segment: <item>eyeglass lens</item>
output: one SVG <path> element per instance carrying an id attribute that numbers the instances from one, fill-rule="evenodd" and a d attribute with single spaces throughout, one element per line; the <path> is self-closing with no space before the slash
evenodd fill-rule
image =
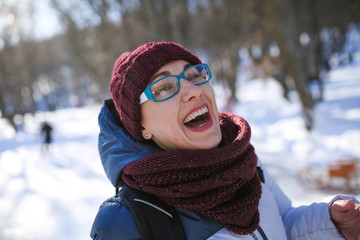
<path id="1" fill-rule="evenodd" d="M 167 76 L 153 83 L 151 87 L 151 91 L 156 100 L 164 100 L 173 96 L 178 92 L 179 88 L 179 84 L 176 76 Z M 185 70 L 185 71 L 181 76 L 182 78 L 184 75 L 186 79 L 196 85 L 199 85 L 209 80 L 210 76 L 209 72 L 205 65 L 197 65 L 189 68 Z"/>

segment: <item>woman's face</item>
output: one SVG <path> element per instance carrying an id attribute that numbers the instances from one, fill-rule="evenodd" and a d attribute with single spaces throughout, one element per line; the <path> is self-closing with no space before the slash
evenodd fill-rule
<path id="1" fill-rule="evenodd" d="M 221 134 L 217 107 L 213 89 L 208 82 L 201 85 L 196 85 L 184 79 L 180 79 L 180 89 L 178 93 L 171 98 L 161 102 L 156 102 L 149 100 L 141 104 L 141 108 L 143 132 L 143 136 L 145 136 L 145 132 L 150 133 L 154 142 L 161 148 L 166 150 L 181 149 L 210 149 L 218 146 L 221 140 Z M 189 66 L 189 62 L 182 60 L 177 60 L 164 65 L 153 75 L 151 82 L 168 75 L 179 75 Z"/>

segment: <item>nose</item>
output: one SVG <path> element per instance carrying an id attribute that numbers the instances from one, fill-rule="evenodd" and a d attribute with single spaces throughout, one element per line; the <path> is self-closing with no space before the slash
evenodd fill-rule
<path id="1" fill-rule="evenodd" d="M 203 89 L 202 89 L 201 85 L 195 85 L 189 81 L 188 81 L 184 79 L 180 79 L 180 89 L 181 99 L 185 102 L 189 101 L 193 99 L 197 99 L 201 97 L 203 93 Z"/>

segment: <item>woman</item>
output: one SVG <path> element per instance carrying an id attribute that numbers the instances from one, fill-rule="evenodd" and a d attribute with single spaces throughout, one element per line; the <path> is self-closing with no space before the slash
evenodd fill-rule
<path id="1" fill-rule="evenodd" d="M 179 233 L 172 234 L 171 239 L 344 239 L 360 239 L 360 210 L 356 200 L 338 200 L 343 197 L 338 196 L 329 203 L 315 203 L 307 207 L 292 208 L 290 202 L 266 171 L 256 171 L 261 165 L 250 142 L 250 128 L 246 121 L 240 117 L 229 113 L 218 113 L 213 90 L 209 83 L 212 77 L 209 67 L 197 57 L 176 43 L 156 42 L 143 45 L 132 52 L 124 53 L 116 60 L 110 85 L 110 90 L 113 101 L 107 101 L 99 116 L 100 133 L 99 138 L 99 150 L 104 169 L 113 185 L 122 189 L 119 194 L 103 203 L 95 219 L 91 233 L 92 239 L 145 239 L 144 234 L 151 224 L 154 233 L 160 224 L 171 232 L 174 226 L 181 226 Z M 181 223 L 168 226 L 166 220 L 158 225 L 154 216 L 160 211 Z M 151 207 L 154 214 L 147 223 L 138 220 L 139 216 L 146 215 L 147 210 L 141 213 L 143 204 Z M 127 191 L 138 194 L 135 198 L 121 193 Z M 152 237 L 156 239 L 170 239 L 170 237 Z M 133 202 L 141 202 L 134 207 Z"/>

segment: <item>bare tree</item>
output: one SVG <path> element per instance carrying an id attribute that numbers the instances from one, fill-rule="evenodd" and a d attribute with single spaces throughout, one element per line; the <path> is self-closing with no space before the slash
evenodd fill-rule
<path id="1" fill-rule="evenodd" d="M 20 9 L 14 4 L 2 2 L 0 14 L 4 19 L 6 24 L 2 27 L 1 32 L 2 48 L 0 52 L 0 84 L 1 88 L 0 93 L 0 108 L 2 115 L 10 120 L 14 125 L 13 118 L 15 114 L 23 114 L 29 112 L 34 112 L 35 108 L 34 103 L 32 100 L 32 84 L 36 74 L 37 63 L 36 50 L 36 43 L 31 40 L 31 31 L 28 31 L 23 23 L 26 20 L 31 20 L 33 15 L 33 6 L 32 2 L 26 2 L 28 9 L 27 16 L 23 16 Z"/>
<path id="2" fill-rule="evenodd" d="M 35 111 L 35 103 L 38 99 L 40 82 L 49 84 L 50 93 L 46 91 L 40 94 L 43 98 L 47 94 L 51 95 L 52 105 L 61 104 L 61 99 L 68 98 L 71 94 L 84 99 L 96 95 L 101 99 L 108 97 L 108 86 L 114 61 L 123 52 L 132 50 L 141 44 L 151 41 L 175 41 L 205 57 L 214 70 L 218 80 L 230 89 L 231 98 L 236 99 L 237 95 L 236 77 L 239 60 L 239 51 L 242 47 L 251 51 L 256 45 L 261 48 L 261 57 L 252 55 L 256 67 L 270 67 L 267 75 L 276 78 L 283 87 L 285 98 L 289 87 L 284 80 L 286 75 L 292 78 L 303 108 L 307 129 L 312 127 L 313 100 L 307 87 L 308 73 L 313 69 L 319 70 L 323 58 L 334 51 L 341 51 L 347 26 L 351 22 L 360 21 L 360 1 L 345 0 L 341 2 L 334 0 L 299 1 L 291 0 L 251 0 L 230 1 L 220 0 L 197 1 L 183 0 L 87 0 L 68 2 L 57 0 L 51 0 L 50 5 L 58 12 L 65 32 L 48 40 L 36 41 L 18 23 L 18 19 L 24 18 L 19 12 L 20 6 L 6 2 L 0 2 L 0 16 L 12 16 L 16 21 L 1 28 L 2 46 L 0 50 L 0 109 L 3 116 L 10 116 L 19 113 Z M 320 34 L 327 27 L 338 33 L 336 41 L 324 54 Z M 269 48 L 275 44 L 280 48 L 280 55 L 276 58 L 269 56 Z M 299 37 L 308 36 L 308 44 L 300 44 Z M 89 93 L 89 85 L 95 86 L 93 93 Z M 274 72 L 271 67 L 278 69 L 280 74 Z M 14 45 L 14 37 L 18 40 Z M 32 1 L 29 1 L 30 10 Z"/>

